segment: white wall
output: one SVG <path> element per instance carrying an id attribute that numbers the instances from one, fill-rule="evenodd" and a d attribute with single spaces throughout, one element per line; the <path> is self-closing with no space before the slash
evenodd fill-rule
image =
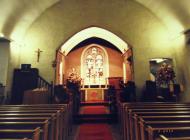
<path id="1" fill-rule="evenodd" d="M 0 83 L 1 83 L 6 86 L 7 84 L 7 74 L 8 70 L 9 54 L 9 42 L 0 42 Z"/>

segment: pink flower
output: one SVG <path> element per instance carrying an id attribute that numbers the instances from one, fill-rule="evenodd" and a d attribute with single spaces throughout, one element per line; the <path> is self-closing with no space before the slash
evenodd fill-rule
<path id="1" fill-rule="evenodd" d="M 169 84 L 170 81 L 174 82 L 175 76 L 176 78 L 175 73 L 172 67 L 172 66 L 165 63 L 163 63 L 157 72 L 156 76 L 156 80 L 158 85 L 167 84 Z"/>

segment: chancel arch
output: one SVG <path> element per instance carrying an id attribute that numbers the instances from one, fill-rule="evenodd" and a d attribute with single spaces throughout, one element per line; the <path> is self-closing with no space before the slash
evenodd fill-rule
<path id="1" fill-rule="evenodd" d="M 60 47 L 59 52 L 60 52 L 64 55 L 64 59 L 62 59 L 65 63 L 62 68 L 64 72 L 62 77 L 66 80 L 68 71 L 71 69 L 75 68 L 80 75 L 83 80 L 84 81 L 82 81 L 84 85 L 102 85 L 109 84 L 107 80 L 111 77 L 122 77 L 125 82 L 126 80 L 127 74 L 126 65 L 124 65 L 124 64 L 126 60 L 126 52 L 130 49 L 128 44 L 119 37 L 113 33 L 105 29 L 97 27 L 89 27 L 79 32 L 74 35 L 69 39 Z M 105 42 L 112 44 L 112 48 L 107 47 L 109 46 L 99 44 L 95 42 L 94 42 L 78 47 L 81 43 L 86 41 L 87 40 L 91 39 L 92 38 L 97 38 Z M 119 58 L 118 62 L 115 62 L 115 60 L 109 60 L 109 56 L 110 55 L 112 55 L 112 58 L 115 57 L 114 54 Z M 59 79 L 60 75 L 57 74 L 59 72 L 56 72 L 56 77 L 57 84 L 61 84 Z M 61 71 L 59 65 L 61 64 L 57 64 L 57 66 L 56 71 Z M 71 59 L 75 61 L 75 64 L 67 62 L 72 60 Z M 114 75 L 111 74 L 110 76 L 110 72 L 113 73 L 118 73 Z M 107 52 L 109 49 L 109 55 L 108 54 Z M 77 57 L 79 59 L 73 59 Z M 109 68 L 109 64 L 111 67 L 113 68 Z M 115 69 L 119 69 L 115 71 L 114 72 Z M 61 63 L 60 60 L 59 63 Z M 96 51 L 96 56 L 95 54 Z M 94 65 L 92 66 L 89 65 Z M 119 66 L 118 63 L 119 62 Z"/>
<path id="2" fill-rule="evenodd" d="M 60 51 L 65 53 L 66 56 L 76 45 L 85 40 L 92 37 L 95 37 L 103 39 L 111 43 L 115 46 L 123 53 L 125 53 L 125 51 L 129 49 L 128 44 L 123 40 L 115 34 L 105 29 L 98 27 L 91 27 L 84 29 L 74 35 L 64 43 L 61 47 Z"/>

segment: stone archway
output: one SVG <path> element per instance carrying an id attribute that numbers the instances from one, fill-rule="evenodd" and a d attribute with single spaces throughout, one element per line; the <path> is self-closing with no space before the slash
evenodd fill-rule
<path id="1" fill-rule="evenodd" d="M 119 37 L 113 33 L 105 29 L 98 27 L 89 27 L 79 32 L 74 35 L 61 46 L 60 50 L 62 53 L 63 51 L 66 56 L 76 45 L 85 40 L 92 37 L 96 37 L 101 38 L 113 44 L 114 45 L 123 53 L 129 49 L 128 44 Z"/>
<path id="2" fill-rule="evenodd" d="M 64 55 L 65 58 L 69 53 L 70 53 L 73 48 L 83 41 L 93 37 L 96 37 L 107 41 L 114 45 L 122 54 L 123 60 L 124 62 L 126 59 L 124 57 L 127 51 L 130 49 L 127 43 L 120 38 L 118 36 L 111 32 L 107 30 L 97 27 L 89 27 L 75 34 L 63 44 L 60 48 L 58 52 L 59 52 Z M 62 64 L 63 70 L 60 70 L 61 67 L 60 66 L 61 61 L 58 61 L 57 63 L 56 74 L 56 81 L 62 81 L 57 79 L 61 76 L 59 75 L 60 71 L 64 71 L 63 73 L 63 75 L 65 71 L 64 67 L 64 62 L 62 62 Z M 124 78 L 122 79 L 126 79 L 126 65 L 123 65 L 123 72 Z M 109 70 L 107 73 L 107 78 L 109 75 Z M 84 77 L 83 72 L 80 72 L 83 77 Z M 64 61 L 64 59 L 59 59 L 61 58 L 57 59 L 60 60 Z M 63 76 L 64 78 L 66 77 L 64 76 Z"/>

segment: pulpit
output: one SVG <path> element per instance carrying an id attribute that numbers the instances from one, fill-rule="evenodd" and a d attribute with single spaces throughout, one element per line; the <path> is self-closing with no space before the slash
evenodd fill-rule
<path id="1" fill-rule="evenodd" d="M 38 78 L 39 74 L 38 69 L 34 68 L 30 68 L 32 69 L 14 69 L 13 80 L 12 87 L 11 100 L 11 104 L 22 104 L 24 91 L 29 90 L 31 90 L 37 87 L 38 87 Z"/>
<path id="2" fill-rule="evenodd" d="M 0 105 L 3 100 L 5 96 L 5 86 L 1 86 L 0 84 Z"/>

